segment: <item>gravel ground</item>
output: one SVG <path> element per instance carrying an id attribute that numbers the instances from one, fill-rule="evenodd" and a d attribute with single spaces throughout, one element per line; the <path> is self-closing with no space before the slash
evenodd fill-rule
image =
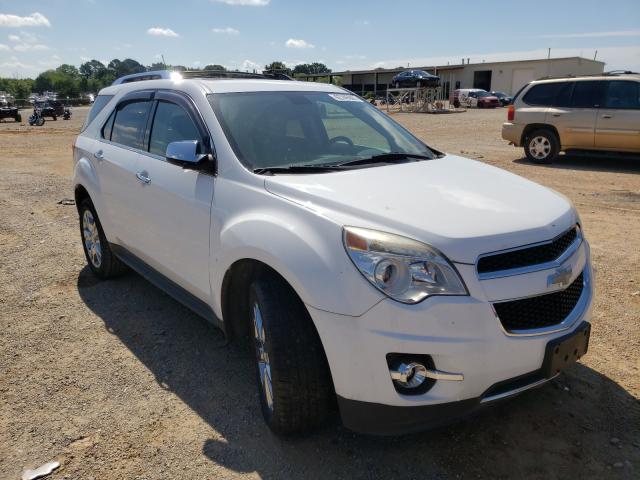
<path id="1" fill-rule="evenodd" d="M 57 458 L 62 464 L 51 479 L 285 478 L 639 478 L 640 465 L 640 161 L 566 157 L 553 166 L 535 166 L 522 159 L 522 150 L 507 146 L 499 134 L 505 111 L 472 111 L 451 115 L 395 114 L 395 118 L 434 147 L 502 167 L 562 192 L 576 204 L 592 247 L 597 287 L 590 352 L 583 360 L 544 387 L 492 408 L 482 415 L 439 430 L 397 438 L 379 438 L 356 435 L 342 428 L 336 419 L 314 435 L 284 440 L 271 435 L 261 420 L 249 355 L 237 346 L 225 347 L 222 334 L 135 274 L 99 283 L 86 267 L 81 248 L 75 206 L 57 204 L 72 195 L 70 146 L 88 110 L 76 107 L 71 121 L 49 121 L 41 128 L 11 123 L 0 123 L 0 479 L 18 479 L 23 471 Z"/>

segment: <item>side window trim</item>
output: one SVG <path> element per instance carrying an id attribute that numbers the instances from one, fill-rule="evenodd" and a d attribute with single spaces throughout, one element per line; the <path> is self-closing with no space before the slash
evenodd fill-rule
<path id="1" fill-rule="evenodd" d="M 207 150 L 203 153 L 209 153 L 215 155 L 215 146 L 213 143 L 213 138 L 200 112 L 192 98 L 184 92 L 163 90 L 158 90 L 154 98 L 158 101 L 166 101 L 177 105 L 185 109 L 187 113 L 198 129 L 202 138 L 204 144 L 203 147 Z"/>
<path id="2" fill-rule="evenodd" d="M 142 147 L 142 141 L 146 138 L 151 112 L 154 106 L 153 104 L 153 100 L 156 90 L 137 90 L 129 93 L 120 99 L 101 128 L 100 133 L 100 140 L 125 149 L 137 152 L 144 152 L 144 148 L 138 148 L 112 141 L 113 128 L 119 112 L 123 107 L 130 103 L 147 100 L 152 103 L 147 112 L 147 116 L 145 120 L 145 127 L 144 131 L 138 132 L 138 142 Z M 111 120 L 113 118 L 109 139 L 104 137 L 104 129 Z M 140 137 L 142 133 L 142 139 Z"/>

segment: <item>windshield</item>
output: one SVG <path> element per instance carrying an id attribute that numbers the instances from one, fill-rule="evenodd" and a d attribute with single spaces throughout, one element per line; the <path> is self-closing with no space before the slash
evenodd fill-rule
<path id="1" fill-rule="evenodd" d="M 478 91 L 480 92 L 476 92 L 476 96 L 479 98 L 487 97 L 492 96 L 491 94 L 485 91 Z"/>
<path id="2" fill-rule="evenodd" d="M 356 95 L 345 93 L 315 92 L 270 92 L 215 93 L 208 96 L 211 104 L 236 155 L 245 166 L 252 170 L 274 167 L 284 167 L 308 165 L 337 165 L 352 161 L 390 153 L 421 155 L 430 158 L 434 156 L 429 148 L 376 108 Z"/>

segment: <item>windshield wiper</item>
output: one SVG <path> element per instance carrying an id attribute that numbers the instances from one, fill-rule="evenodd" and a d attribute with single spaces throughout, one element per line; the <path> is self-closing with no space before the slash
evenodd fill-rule
<path id="1" fill-rule="evenodd" d="M 435 157 L 419 154 L 395 152 L 388 153 L 380 154 L 365 158 L 353 160 L 342 163 L 336 165 L 336 167 L 340 167 L 356 165 L 362 165 L 378 163 L 392 163 L 399 160 L 414 159 L 411 161 L 430 160 Z"/>
<path id="2" fill-rule="evenodd" d="M 339 169 L 339 165 L 311 165 L 304 164 L 300 165 L 279 166 L 255 168 L 253 172 L 257 174 L 265 174 L 288 173 L 316 173 L 332 171 Z"/>

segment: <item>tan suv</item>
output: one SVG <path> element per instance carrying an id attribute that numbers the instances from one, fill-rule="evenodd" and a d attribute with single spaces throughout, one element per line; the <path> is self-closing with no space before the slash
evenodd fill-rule
<path id="1" fill-rule="evenodd" d="M 538 163 L 551 163 L 560 151 L 574 151 L 583 150 L 640 153 L 640 74 L 628 72 L 620 73 L 611 72 L 596 76 L 556 78 L 533 81 L 519 91 L 508 111 L 508 121 L 503 124 L 502 137 L 515 146 L 523 146 L 526 156 L 532 161 Z"/>

